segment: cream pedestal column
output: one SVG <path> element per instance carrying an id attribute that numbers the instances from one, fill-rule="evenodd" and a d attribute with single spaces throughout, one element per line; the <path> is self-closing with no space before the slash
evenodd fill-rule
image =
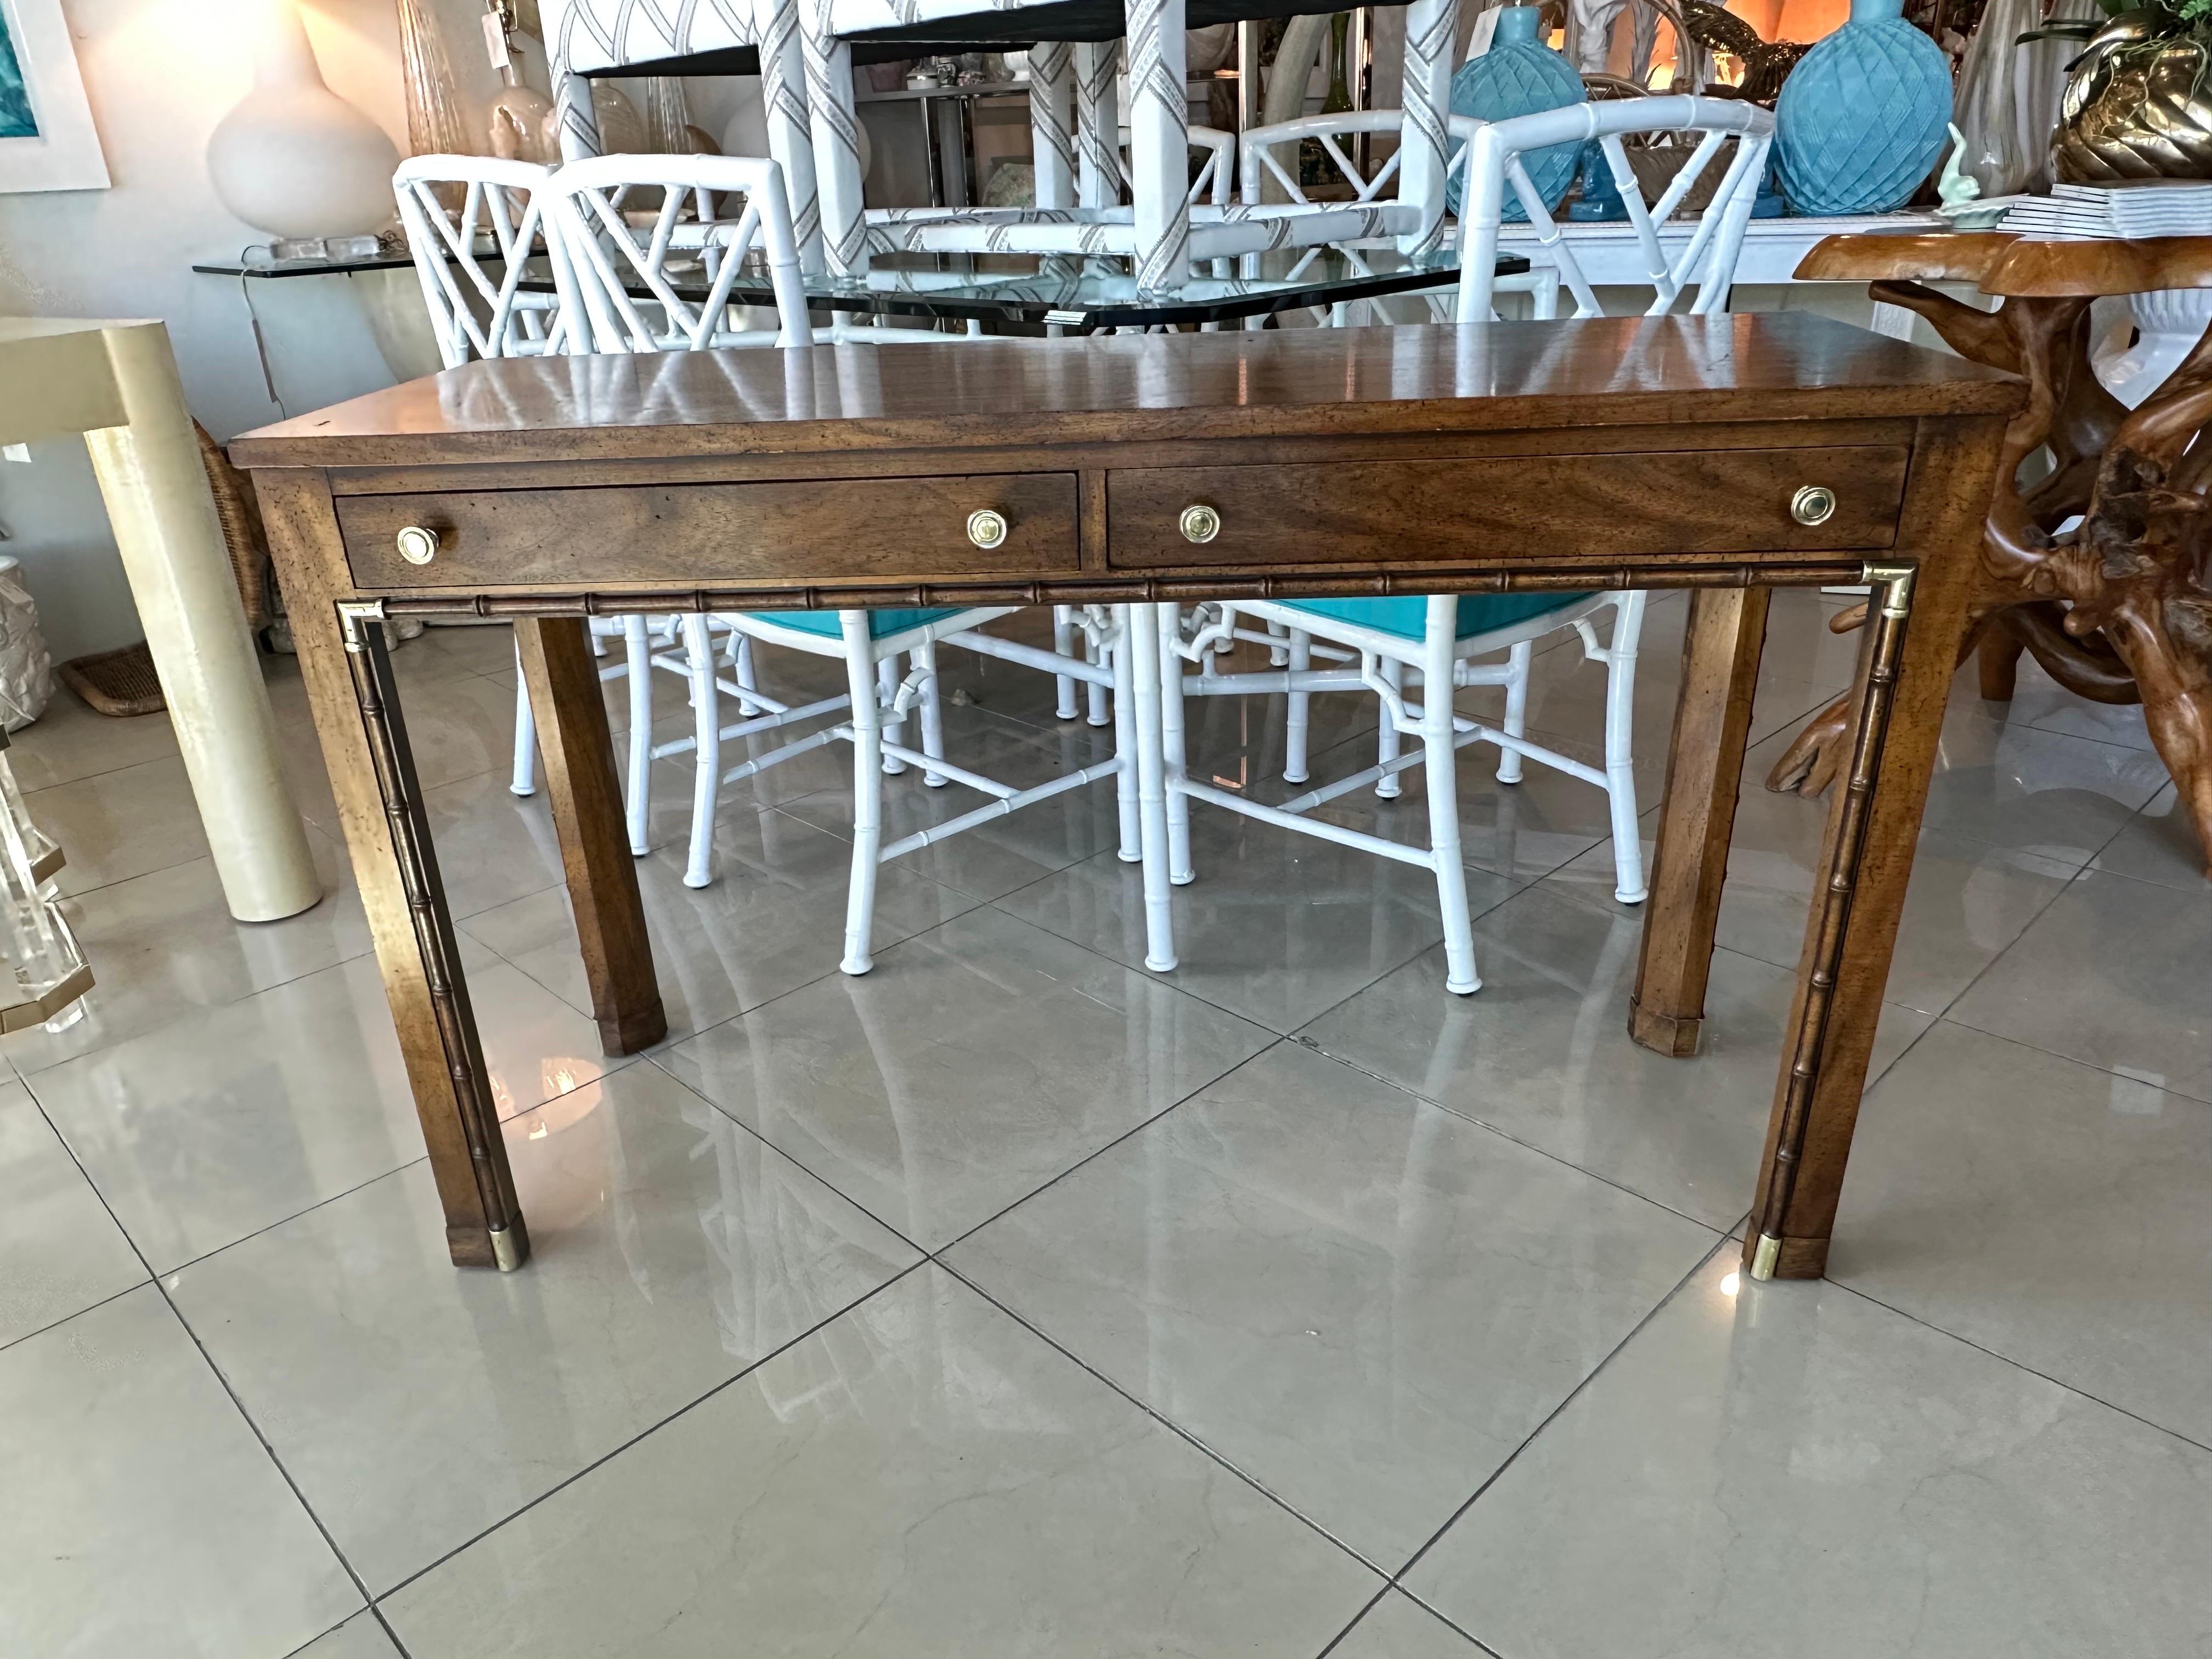
<path id="1" fill-rule="evenodd" d="M 275 726 L 164 325 L 157 322 L 0 318 L 0 442 L 18 443 L 76 432 L 84 435 L 230 912 L 241 921 L 270 921 L 307 909 L 322 896 L 302 824 L 279 766 Z"/>

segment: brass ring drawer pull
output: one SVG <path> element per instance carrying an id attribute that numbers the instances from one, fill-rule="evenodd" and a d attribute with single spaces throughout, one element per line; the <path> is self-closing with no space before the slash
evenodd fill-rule
<path id="1" fill-rule="evenodd" d="M 1189 542 L 1199 544 L 1209 543 L 1215 539 L 1222 528 L 1221 516 L 1214 507 L 1200 503 L 1187 507 L 1181 514 L 1179 526 L 1182 536 Z"/>
<path id="2" fill-rule="evenodd" d="M 1832 489 L 1824 485 L 1806 485 L 1799 488 L 1791 499 L 1790 509 L 1792 519 L 1802 526 L 1816 526 L 1827 521 L 1836 511 L 1837 498 Z"/>
<path id="3" fill-rule="evenodd" d="M 441 533 L 434 529 L 419 526 L 409 526 L 398 530 L 396 538 L 397 549 L 401 557 L 411 565 L 427 565 L 434 559 L 441 545 Z"/>
<path id="4" fill-rule="evenodd" d="M 1006 540 L 1009 527 L 1006 517 L 995 509 L 981 509 L 970 514 L 965 526 L 969 540 L 977 548 L 988 550 L 998 547 Z"/>

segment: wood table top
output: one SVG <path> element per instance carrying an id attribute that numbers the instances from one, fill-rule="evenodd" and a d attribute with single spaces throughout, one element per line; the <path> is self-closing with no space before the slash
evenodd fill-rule
<path id="1" fill-rule="evenodd" d="M 2077 240 L 2032 240 L 1994 230 L 1917 234 L 1853 234 L 1827 237 L 1808 253 L 1795 274 L 1802 281 L 1917 280 L 1971 283 L 1990 295 L 2027 298 L 2092 297 L 2212 286 L 2212 237 Z"/>
<path id="2" fill-rule="evenodd" d="M 1807 313 L 1488 325 L 1231 331 L 1064 340 L 1000 340 L 503 360 L 472 363 L 240 435 L 230 453 L 241 467 L 362 467 L 933 447 L 1666 424 L 2009 414 L 2024 401 L 2023 384 L 2009 375 Z"/>

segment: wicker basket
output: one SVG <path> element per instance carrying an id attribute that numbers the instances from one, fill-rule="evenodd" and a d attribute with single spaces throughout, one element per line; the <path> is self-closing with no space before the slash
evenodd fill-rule
<path id="1" fill-rule="evenodd" d="M 273 612 L 269 590 L 270 562 L 258 502 L 247 477 L 231 465 L 222 449 L 196 421 L 194 430 L 232 564 L 249 629 L 258 630 L 270 622 Z"/>

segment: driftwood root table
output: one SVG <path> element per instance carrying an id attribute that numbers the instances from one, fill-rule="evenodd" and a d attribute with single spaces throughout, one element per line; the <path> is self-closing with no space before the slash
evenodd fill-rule
<path id="1" fill-rule="evenodd" d="M 1679 586 L 1695 590 L 1631 1032 L 1662 1054 L 1694 1054 L 1771 587 L 1866 581 L 1876 584 L 1844 787 L 1832 804 L 1745 1256 L 1756 1277 L 1820 1274 L 2005 426 L 2024 394 L 2008 375 L 1803 314 L 1273 332 L 512 361 L 477 363 L 246 435 L 233 453 L 255 476 L 458 1263 L 520 1267 L 528 1250 L 386 647 L 396 618 L 456 613 L 514 617 L 593 1004 L 608 1053 L 633 1053 L 665 1031 L 584 617 L 602 613 L 1079 602 L 1146 606 L 1196 599 Z M 1212 507 L 1219 533 L 1194 544 L 1178 528 L 1189 505 Z M 990 507 L 1008 526 L 988 548 L 966 538 L 968 516 Z"/>
<path id="2" fill-rule="evenodd" d="M 2196 441 L 2212 408 L 2212 332 L 2208 332 L 2156 390 L 2130 410 L 2100 384 L 2091 365 L 2091 305 L 2097 297 L 2212 286 L 2212 237 L 2130 241 L 2031 241 L 1993 231 L 1972 234 L 1835 236 L 1814 247 L 1798 274 L 1809 280 L 1870 280 L 1875 298 L 1918 312 L 1963 357 L 2026 377 L 2030 399 L 2009 424 L 1984 526 L 1978 579 L 1970 602 L 1960 655 L 1976 654 L 1983 696 L 2009 702 L 2023 652 L 2069 691 L 2101 703 L 2141 703 L 2152 742 L 2169 771 L 2212 871 L 2212 448 Z M 1771 772 L 1770 788 L 1820 794 L 1843 767 L 1850 718 L 1846 699 L 1816 714 Z M 1936 280 L 1972 283 L 2004 302 L 1988 313 L 1925 285 Z M 2032 484 L 2021 483 L 2021 465 L 2047 448 L 2052 469 Z"/>

